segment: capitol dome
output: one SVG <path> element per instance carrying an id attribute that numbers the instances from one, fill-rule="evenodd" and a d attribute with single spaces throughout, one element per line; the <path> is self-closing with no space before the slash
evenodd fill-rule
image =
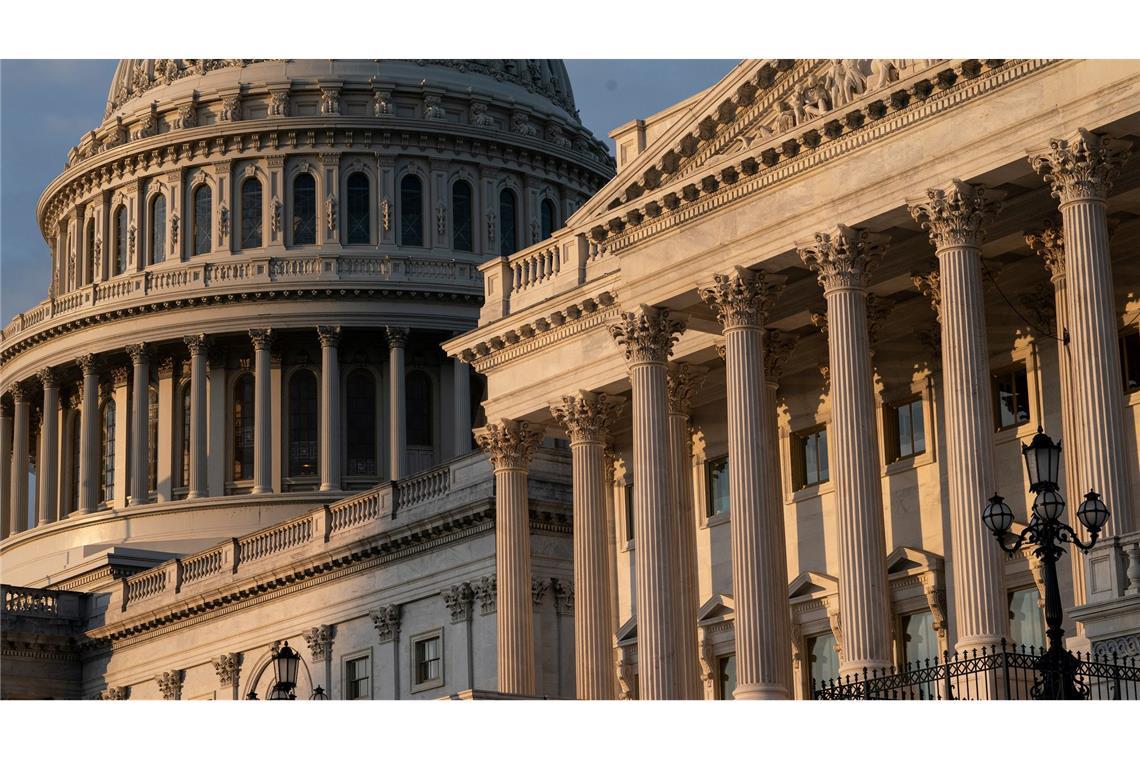
<path id="1" fill-rule="evenodd" d="M 543 242 L 614 173 L 607 149 L 579 122 L 565 65 L 548 60 L 146 60 L 121 60 L 111 81 L 105 117 L 70 150 L 65 170 L 43 191 L 36 214 L 53 259 L 47 299 L 8 323 L 0 341 L 2 403 L 13 430 L 3 523 L 5 573 L 9 582 L 82 584 L 97 553 L 153 557 L 185 554 L 394 480 L 408 479 L 472 451 L 471 427 L 479 422 L 484 381 L 440 350 L 439 343 L 476 326 L 483 303 L 482 263 Z"/>

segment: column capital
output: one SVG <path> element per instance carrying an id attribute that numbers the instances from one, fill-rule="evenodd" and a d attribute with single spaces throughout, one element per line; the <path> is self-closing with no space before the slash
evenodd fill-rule
<path id="1" fill-rule="evenodd" d="M 1025 232 L 1025 242 L 1032 251 L 1041 257 L 1046 268 L 1051 273 L 1051 278 L 1055 281 L 1065 276 L 1065 252 L 1062 220 L 1059 215 L 1053 214 L 1044 220 L 1040 229 Z"/>
<path id="2" fill-rule="evenodd" d="M 30 395 L 25 384 L 19 381 L 14 381 L 9 384 L 7 390 L 13 401 L 17 403 L 28 401 Z"/>
<path id="3" fill-rule="evenodd" d="M 240 673 L 243 656 L 241 653 L 227 653 L 215 658 L 211 661 L 214 667 L 221 686 L 231 686 L 237 683 Z"/>
<path id="4" fill-rule="evenodd" d="M 994 192 L 979 184 L 966 183 L 958 179 L 954 179 L 944 187 L 927 189 L 927 200 L 908 204 L 909 213 L 929 235 L 930 241 L 937 251 L 947 247 L 960 246 L 980 247 L 985 235 L 985 228 L 1001 208 L 1001 204 Z"/>
<path id="5" fill-rule="evenodd" d="M 95 353 L 89 353 L 81 356 L 76 359 L 76 364 L 81 370 L 84 375 L 93 375 L 98 373 L 100 362 Z"/>
<path id="6" fill-rule="evenodd" d="M 672 353 L 672 347 L 686 327 L 682 321 L 671 318 L 667 309 L 641 305 L 635 311 L 623 312 L 616 322 L 610 324 L 608 328 L 611 336 L 618 345 L 624 348 L 626 361 L 631 365 L 645 363 L 664 363 Z"/>
<path id="7" fill-rule="evenodd" d="M 124 348 L 131 360 L 132 364 L 137 366 L 147 361 L 150 357 L 150 353 L 148 345 L 144 341 L 136 344 L 129 344 Z"/>
<path id="8" fill-rule="evenodd" d="M 128 382 L 130 375 L 130 371 L 128 367 L 124 365 L 119 365 L 112 368 L 110 371 L 113 387 L 125 386 Z"/>
<path id="9" fill-rule="evenodd" d="M 562 396 L 561 402 L 550 406 L 551 413 L 558 422 L 569 434 L 571 443 L 606 443 L 609 439 L 610 427 L 624 405 L 623 399 L 605 394 L 586 391 L 580 391 L 575 395 Z"/>
<path id="10" fill-rule="evenodd" d="M 495 469 L 525 469 L 529 464 L 536 449 L 544 437 L 541 427 L 533 427 L 529 422 L 503 419 L 498 423 L 491 423 L 474 431 L 476 442 L 490 458 Z"/>
<path id="11" fill-rule="evenodd" d="M 397 604 L 392 604 L 370 611 L 369 615 L 377 632 L 379 643 L 386 643 L 392 641 L 398 637 L 401 625 L 401 606 Z"/>
<path id="12" fill-rule="evenodd" d="M 338 325 L 327 326 L 319 324 L 316 328 L 322 348 L 337 347 L 339 343 L 341 334 L 341 327 Z"/>
<path id="13" fill-rule="evenodd" d="M 912 281 L 918 291 L 929 300 L 932 309 L 936 315 L 936 319 L 940 324 L 942 318 L 941 277 L 937 262 L 933 262 L 933 268 L 927 272 L 912 272 L 911 277 Z"/>
<path id="14" fill-rule="evenodd" d="M 669 411 L 673 414 L 688 415 L 690 411 L 692 400 L 703 383 L 704 379 L 708 372 L 708 368 L 683 362 L 678 362 L 669 367 L 667 375 L 667 391 L 669 398 Z"/>
<path id="15" fill-rule="evenodd" d="M 312 662 L 325 662 L 331 658 L 336 631 L 336 625 L 324 624 L 302 631 L 302 635 L 309 648 Z"/>
<path id="16" fill-rule="evenodd" d="M 725 330 L 737 327 L 761 327 L 766 322 L 768 314 L 782 288 L 782 284 L 772 281 L 766 273 L 737 267 L 733 274 L 715 274 L 713 285 L 698 289 L 700 298 L 716 312 L 717 319 Z"/>
<path id="17" fill-rule="evenodd" d="M 851 288 L 865 289 L 869 281 L 870 274 L 878 264 L 885 250 L 889 237 L 885 235 L 839 225 L 830 232 L 816 233 L 814 242 L 797 246 L 796 251 L 801 260 L 816 274 L 825 294 L 833 290 Z"/>
<path id="18" fill-rule="evenodd" d="M 786 361 L 799 341 L 799 336 L 790 332 L 770 328 L 766 330 L 764 345 L 765 378 L 769 383 L 776 382 L 782 375 Z"/>
<path id="19" fill-rule="evenodd" d="M 36 373 L 36 377 L 45 389 L 58 387 L 58 376 L 56 371 L 51 366 L 40 368 Z"/>
<path id="20" fill-rule="evenodd" d="M 196 335 L 184 336 L 183 340 L 189 351 L 192 357 L 200 355 L 208 351 L 211 342 L 205 333 L 201 333 Z"/>
<path id="21" fill-rule="evenodd" d="M 1063 204 L 1079 200 L 1105 200 L 1113 183 L 1131 152 L 1131 145 L 1126 141 L 1090 132 L 1082 128 L 1069 138 L 1055 138 L 1050 141 L 1048 149 L 1031 155 L 1028 160 L 1034 171 L 1042 177 L 1052 188 L 1052 195 Z"/>
<path id="22" fill-rule="evenodd" d="M 271 348 L 273 337 L 271 328 L 263 329 L 250 329 L 248 333 L 255 351 L 268 350 Z"/>
<path id="23" fill-rule="evenodd" d="M 157 369 L 157 375 L 159 379 L 170 379 L 174 376 L 175 368 L 175 362 L 173 356 L 166 356 L 160 362 Z"/>
<path id="24" fill-rule="evenodd" d="M 410 331 L 408 327 L 394 326 L 386 326 L 387 340 L 390 348 L 405 348 L 408 341 Z"/>

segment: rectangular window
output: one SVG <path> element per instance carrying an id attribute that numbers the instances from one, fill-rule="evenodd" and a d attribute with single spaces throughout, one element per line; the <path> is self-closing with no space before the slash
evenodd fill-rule
<path id="1" fill-rule="evenodd" d="M 902 650 L 904 663 L 912 664 L 928 660 L 933 661 L 939 656 L 938 638 L 934 629 L 933 615 L 930 610 L 902 616 L 901 620 L 900 629 L 903 633 Z"/>
<path id="2" fill-rule="evenodd" d="M 729 473 L 727 457 L 720 457 L 706 463 L 707 492 L 707 516 L 711 517 L 720 514 L 725 514 L 729 512 Z"/>
<path id="3" fill-rule="evenodd" d="M 1010 635 L 1014 644 L 1042 648 L 1045 642 L 1043 615 L 1038 589 L 1034 586 L 1010 592 L 1009 599 Z"/>
<path id="4" fill-rule="evenodd" d="M 634 519 L 634 494 L 633 485 L 632 481 L 624 486 L 625 512 L 626 540 L 630 541 L 634 540 L 635 534 L 634 528 L 635 524 Z"/>
<path id="5" fill-rule="evenodd" d="M 797 490 L 809 486 L 820 484 L 829 481 L 827 439 L 826 426 L 819 427 L 794 434 L 792 442 L 793 463 Z"/>
<path id="6" fill-rule="evenodd" d="M 1018 426 L 1029 421 L 1029 403 L 1026 368 L 1022 363 L 993 374 L 993 400 L 996 428 L 1000 430 Z"/>
<path id="7" fill-rule="evenodd" d="M 891 461 L 895 461 L 916 456 L 925 452 L 925 438 L 923 404 L 921 397 L 916 397 L 888 407 L 888 433 L 891 437 L 888 442 L 890 449 L 888 453 Z"/>
<path id="8" fill-rule="evenodd" d="M 737 685 L 736 672 L 735 653 L 717 657 L 717 699 L 722 700 L 734 700 L 733 693 Z"/>
<path id="9" fill-rule="evenodd" d="M 1140 330 L 1134 329 L 1120 337 L 1120 351 L 1124 388 L 1125 393 L 1131 393 L 1140 389 Z"/>
<path id="10" fill-rule="evenodd" d="M 371 699 L 370 680 L 370 667 L 369 658 L 365 656 L 348 660 L 345 665 L 345 697 L 350 700 L 365 699 Z"/>
<path id="11" fill-rule="evenodd" d="M 439 633 L 432 633 L 412 638 L 413 656 L 413 688 L 428 688 L 443 685 L 442 638 Z"/>
<path id="12" fill-rule="evenodd" d="M 809 655 L 809 669 L 810 689 L 814 694 L 814 689 L 826 687 L 828 682 L 839 677 L 839 660 L 836 648 L 836 641 L 833 634 L 829 633 L 809 638 L 806 642 L 806 649 Z"/>

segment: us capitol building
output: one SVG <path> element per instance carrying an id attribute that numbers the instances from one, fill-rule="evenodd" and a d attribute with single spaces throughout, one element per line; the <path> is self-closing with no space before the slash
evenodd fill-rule
<path id="1" fill-rule="evenodd" d="M 546 60 L 382 61 L 121 60 L 102 124 L 81 139 L 36 210 L 53 258 L 49 298 L 3 328 L 0 433 L 4 599 L 0 690 L 4 698 L 265 699 L 274 691 L 274 659 L 287 645 L 302 654 L 295 695 L 353 699 L 553 697 L 603 699 L 810 698 L 818 681 L 1004 644 L 1043 645 L 1043 567 L 1028 549 L 1005 556 L 979 517 L 989 495 L 1000 491 L 1024 528 L 1034 504 L 1020 451 L 1041 427 L 1064 442 L 1062 490 L 1072 515 L 1091 487 L 1112 511 L 1095 548 L 1060 560 L 1069 648 L 1099 656 L 1140 655 L 1140 157 L 1140 63 L 1135 61 L 963 60 L 745 60 L 707 91 L 613 131 L 617 161 L 580 123 L 564 65 Z"/>

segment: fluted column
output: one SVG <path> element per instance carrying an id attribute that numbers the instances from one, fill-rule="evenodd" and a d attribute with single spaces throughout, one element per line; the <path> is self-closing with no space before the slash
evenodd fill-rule
<path id="1" fill-rule="evenodd" d="M 250 329 L 249 333 L 254 350 L 255 358 L 254 470 L 253 494 L 261 494 L 272 493 L 272 416 L 271 403 L 272 395 L 270 357 L 272 334 L 271 329 Z"/>
<path id="2" fill-rule="evenodd" d="M 20 383 L 12 383 L 8 389 L 13 401 L 13 425 L 12 452 L 10 476 L 10 513 L 9 534 L 13 535 L 28 529 L 29 496 L 28 487 L 29 465 L 30 399 L 24 386 Z"/>
<path id="3" fill-rule="evenodd" d="M 1070 362 L 1075 418 L 1081 421 L 1075 441 L 1080 473 L 1084 480 L 1079 487 L 1097 490 L 1112 511 L 1105 535 L 1118 535 L 1133 530 L 1133 501 L 1129 470 L 1136 463 L 1127 457 L 1116 308 L 1105 203 L 1113 183 L 1130 152 L 1129 143 L 1081 130 L 1069 139 L 1053 139 L 1048 150 L 1030 158 L 1031 165 L 1052 187 L 1052 195 L 1060 201 L 1066 262 L 1066 290 Z"/>
<path id="4" fill-rule="evenodd" d="M 764 458 L 767 470 L 766 478 L 769 491 L 768 497 L 771 508 L 767 510 L 768 526 L 764 533 L 765 551 L 773 586 L 780 589 L 779 613 L 775 622 L 780 629 L 773 637 L 780 642 L 787 642 L 787 649 L 780 649 L 779 666 L 779 682 L 784 685 L 788 698 L 793 698 L 795 691 L 792 655 L 791 612 L 787 593 L 788 579 L 785 526 L 783 504 L 784 495 L 780 480 L 778 417 L 778 384 L 785 363 L 799 340 L 795 334 L 767 328 L 764 340 L 765 385 L 764 430 L 768 455 Z"/>
<path id="5" fill-rule="evenodd" d="M 405 383 L 406 379 L 405 360 L 405 350 L 410 330 L 402 327 L 388 326 L 387 331 L 389 350 L 389 422 L 390 426 L 389 441 L 389 480 L 397 480 L 406 474 L 406 400 Z"/>
<path id="6" fill-rule="evenodd" d="M 183 337 L 190 353 L 190 420 L 189 443 L 189 478 L 187 499 L 203 498 L 208 495 L 207 444 L 207 362 L 208 340 L 205 334 Z"/>
<path id="7" fill-rule="evenodd" d="M 38 526 L 46 525 L 56 520 L 57 516 L 59 473 L 58 463 L 59 451 L 59 389 L 57 376 L 52 368 L 46 367 L 37 372 L 37 376 L 43 386 L 43 406 L 37 476 L 38 506 Z"/>
<path id="8" fill-rule="evenodd" d="M 982 186 L 953 181 L 947 187 L 928 190 L 926 201 L 909 205 L 911 215 L 928 231 L 939 261 L 939 275 L 943 389 L 945 408 L 947 472 L 950 507 L 951 546 L 957 649 L 995 645 L 1006 634 L 1007 618 L 1001 551 L 980 519 L 980 506 L 995 490 L 991 381 L 981 268 L 981 247 L 985 226 L 1001 206 Z"/>
<path id="9" fill-rule="evenodd" d="M 783 679 L 783 662 L 791 658 L 787 627 L 783 623 L 786 604 L 786 583 L 781 584 L 773 552 L 784 553 L 769 541 L 775 514 L 781 514 L 779 502 L 772 502 L 770 461 L 778 454 L 767 447 L 771 440 L 766 432 L 772 421 L 766 406 L 763 323 L 779 290 L 763 274 L 740 268 L 733 275 L 717 275 L 713 286 L 700 289 L 701 298 L 714 309 L 725 335 L 730 517 L 731 521 L 733 594 L 736 611 L 735 633 L 736 643 L 737 686 L 732 696 L 737 699 L 783 699 L 789 696 Z"/>
<path id="10" fill-rule="evenodd" d="M 498 691 L 512 694 L 533 695 L 535 691 L 535 673 L 531 560 L 527 476 L 529 464 L 543 437 L 542 431 L 524 422 L 503 420 L 475 431 L 477 442 L 491 459 L 494 468 L 496 492 L 496 591 Z"/>
<path id="11" fill-rule="evenodd" d="M 341 329 L 339 326 L 318 326 L 317 330 L 322 349 L 321 422 L 320 462 L 321 468 L 321 491 L 333 491 L 341 489 L 341 471 L 340 376 L 338 357 L 338 347 Z"/>
<path id="12" fill-rule="evenodd" d="M 817 233 L 813 243 L 796 248 L 800 257 L 817 275 L 826 299 L 832 416 L 828 448 L 839 526 L 839 589 L 843 643 L 841 674 L 861 673 L 863 668 L 885 668 L 891 663 L 890 610 L 879 458 L 877 445 L 870 343 L 867 316 L 867 286 L 871 270 L 878 264 L 887 238 L 840 225 L 830 233 Z"/>
<path id="13" fill-rule="evenodd" d="M 683 699 L 689 695 L 688 675 L 682 671 L 676 633 L 679 575 L 669 473 L 668 406 L 666 376 L 666 362 L 684 324 L 671 318 L 667 310 L 641 306 L 636 312 L 626 312 L 610 328 L 611 335 L 624 350 L 630 373 L 633 400 L 632 411 L 636 553 L 635 559 L 639 686 L 640 697 L 644 699 Z"/>
<path id="14" fill-rule="evenodd" d="M 576 396 L 563 396 L 561 404 L 551 407 L 551 412 L 570 435 L 573 469 L 573 558 L 575 599 L 574 622 L 575 644 L 576 692 L 578 699 L 614 699 L 612 624 L 606 506 L 606 470 L 604 453 L 610 427 L 621 407 L 621 402 L 601 394 L 581 392 Z"/>
<path id="15" fill-rule="evenodd" d="M 0 539 L 8 538 L 12 524 L 11 513 L 12 509 L 11 492 L 11 465 L 13 426 L 13 403 L 7 397 L 0 398 Z"/>
<path id="16" fill-rule="evenodd" d="M 453 362 L 453 456 L 460 456 L 469 453 L 471 446 L 470 422 L 471 418 L 470 367 L 458 357 L 454 357 Z"/>
<path id="17" fill-rule="evenodd" d="M 703 699 L 703 694 L 698 657 L 697 626 L 697 612 L 700 605 L 697 554 L 696 522 L 693 498 L 692 465 L 692 436 L 690 428 L 690 409 L 693 398 L 702 384 L 707 368 L 683 363 L 678 363 L 668 369 L 667 386 L 669 397 L 669 415 L 668 419 L 670 488 L 675 534 L 677 538 L 678 572 L 677 637 L 679 646 L 678 657 L 682 671 L 686 675 L 689 699 Z"/>
<path id="18" fill-rule="evenodd" d="M 148 503 L 148 410 L 149 350 L 145 343 L 127 345 L 126 350 L 131 359 L 133 368 L 133 376 L 131 400 L 130 472 L 129 477 L 128 506 L 135 506 Z"/>
<path id="19" fill-rule="evenodd" d="M 1084 497 L 1080 486 L 1086 480 L 1080 473 L 1077 454 L 1079 437 L 1071 375 L 1070 356 L 1066 346 L 1058 344 L 1059 377 L 1062 426 L 1061 437 L 1065 444 L 1062 449 L 1065 484 L 1064 495 L 1067 503 L 1069 524 L 1075 527 L 1078 523 L 1076 512 Z M 1055 295 L 1056 335 L 1063 336 L 1068 326 L 1068 311 L 1063 229 L 1059 215 L 1046 220 L 1040 230 L 1025 233 L 1026 244 L 1042 258 L 1044 265 L 1050 273 Z M 1074 605 L 1083 605 L 1086 599 L 1085 558 L 1080 551 L 1070 551 Z M 1076 622 L 1078 631 L 1083 630 L 1083 624 Z"/>
<path id="20" fill-rule="evenodd" d="M 79 460 L 79 513 L 84 514 L 95 512 L 99 503 L 99 432 L 100 428 L 98 363 L 95 354 L 87 354 L 76 360 L 83 374 L 82 387 L 82 400 Z"/>

